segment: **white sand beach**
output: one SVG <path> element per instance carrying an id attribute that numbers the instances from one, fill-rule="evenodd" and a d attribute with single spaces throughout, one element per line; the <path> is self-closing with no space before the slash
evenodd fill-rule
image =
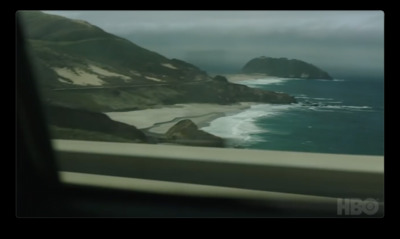
<path id="1" fill-rule="evenodd" d="M 178 104 L 169 106 L 165 106 L 158 108 L 141 110 L 124 112 L 110 112 L 106 113 L 111 119 L 131 125 L 132 125 L 140 129 L 146 129 L 152 133 L 162 134 L 166 132 L 175 124 L 179 121 L 185 119 L 190 119 L 200 128 L 208 125 L 214 119 L 227 115 L 237 113 L 257 103 L 247 102 L 241 102 L 241 103 L 229 105 L 207 104 L 194 103 L 188 104 Z"/>
<path id="2" fill-rule="evenodd" d="M 250 83 L 253 85 L 263 85 L 274 84 L 278 84 L 284 81 L 290 80 L 290 78 L 283 78 L 274 76 L 270 76 L 265 74 L 261 74 L 255 73 L 253 74 L 228 74 L 224 75 L 228 80 L 229 82 L 237 84 L 243 84 L 247 85 Z"/>
<path id="3" fill-rule="evenodd" d="M 256 73 L 252 74 L 226 74 L 222 75 L 225 76 L 228 80 L 229 82 L 234 83 L 240 83 L 240 81 L 249 80 L 261 79 L 276 78 L 276 77 L 265 75 L 267 74 L 259 74 Z"/>

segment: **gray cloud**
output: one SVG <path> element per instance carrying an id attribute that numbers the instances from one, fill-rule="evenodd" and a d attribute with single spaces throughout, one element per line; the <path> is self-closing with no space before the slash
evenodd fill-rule
<path id="1" fill-rule="evenodd" d="M 381 75 L 383 71 L 383 57 L 384 41 L 383 37 L 384 21 L 384 13 L 380 11 L 52 11 L 47 13 L 51 13 L 88 21 L 110 32 L 124 37 L 144 47 L 162 54 L 170 58 L 179 58 L 193 63 L 210 72 L 239 70 L 248 60 L 261 55 L 276 57 L 282 57 L 295 58 L 310 62 L 328 71 L 334 76 L 339 77 L 351 74 L 370 74 Z"/>

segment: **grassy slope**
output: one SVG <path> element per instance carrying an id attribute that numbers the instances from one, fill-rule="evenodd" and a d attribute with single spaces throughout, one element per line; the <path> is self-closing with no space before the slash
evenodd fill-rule
<path id="1" fill-rule="evenodd" d="M 128 139 L 109 134 L 108 134 L 92 131 L 77 129 L 68 128 L 53 126 L 51 125 L 49 129 L 50 129 L 51 138 L 56 139 L 79 140 L 101 141 L 108 142 L 119 142 L 134 143 L 138 143 L 138 141 Z"/>
<path id="2" fill-rule="evenodd" d="M 84 90 L 74 91 L 48 91 L 44 94 L 46 97 L 45 102 L 67 106 L 69 107 L 101 112 L 115 111 L 150 108 L 151 106 L 167 104 L 178 102 L 182 95 L 169 87 L 146 87 L 140 88 L 111 89 Z"/>
<path id="3" fill-rule="evenodd" d="M 54 60 L 63 61 L 61 55 L 64 57 L 68 56 L 77 57 L 73 60 L 85 59 L 92 60 L 110 66 L 119 68 L 119 70 L 127 70 L 124 68 L 134 66 L 134 68 L 145 69 L 152 63 L 169 62 L 169 60 L 161 55 L 143 48 L 127 40 L 106 32 L 96 26 L 80 21 L 70 19 L 54 15 L 46 14 L 36 11 L 24 11 L 18 14 L 23 19 L 26 36 L 31 42 L 34 49 L 40 52 L 45 51 L 52 51 L 57 57 L 50 59 L 52 64 Z M 174 72 L 170 69 L 160 66 L 160 70 L 169 71 Z"/>
<path id="4" fill-rule="evenodd" d="M 101 113 L 82 110 L 73 109 L 66 107 L 57 106 L 51 105 L 47 105 L 46 110 L 47 121 L 49 125 L 57 126 L 57 127 L 74 129 L 86 131 L 92 131 L 97 132 L 103 134 L 113 135 L 119 138 L 123 138 L 139 142 L 147 142 L 147 138 L 144 133 L 133 126 L 112 120 L 106 115 Z"/>

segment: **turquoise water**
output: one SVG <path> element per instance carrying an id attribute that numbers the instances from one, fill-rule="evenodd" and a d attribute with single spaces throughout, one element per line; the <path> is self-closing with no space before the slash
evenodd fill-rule
<path id="1" fill-rule="evenodd" d="M 227 139 L 227 144 L 232 147 L 240 147 L 254 149 L 282 150 L 289 151 L 369 155 L 384 155 L 384 86 L 383 79 L 367 80 L 361 79 L 337 79 L 332 81 L 274 78 L 276 79 L 259 79 L 243 81 L 242 84 L 252 87 L 288 93 L 295 97 L 299 103 L 288 105 L 257 104 L 240 113 L 216 119 L 209 126 L 201 129 Z"/>

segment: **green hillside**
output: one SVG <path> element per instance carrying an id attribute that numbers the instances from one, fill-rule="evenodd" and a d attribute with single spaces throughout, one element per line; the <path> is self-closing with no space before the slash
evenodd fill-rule
<path id="1" fill-rule="evenodd" d="M 288 103 L 295 102 L 294 98 L 285 94 L 253 89 L 243 86 L 215 80 L 204 71 L 189 63 L 176 59 L 169 59 L 157 53 L 141 47 L 127 40 L 109 33 L 85 21 L 75 20 L 36 11 L 19 11 L 17 15 L 22 21 L 29 51 L 44 101 L 49 104 L 100 112 L 111 111 L 118 111 L 147 108 L 166 104 L 200 102 L 207 103 L 227 104 L 242 101 L 250 101 L 276 103 Z"/>

